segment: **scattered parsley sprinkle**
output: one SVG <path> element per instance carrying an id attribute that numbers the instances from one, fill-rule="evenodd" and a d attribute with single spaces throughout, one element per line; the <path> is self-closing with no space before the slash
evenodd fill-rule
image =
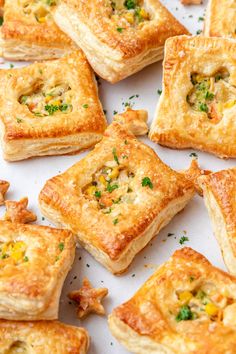
<path id="1" fill-rule="evenodd" d="M 118 157 L 116 152 L 116 148 L 113 148 L 112 152 L 115 162 L 116 160 L 117 165 L 119 165 L 119 162 Z"/>
<path id="2" fill-rule="evenodd" d="M 118 114 L 118 111 L 114 110 L 113 112 L 113 116 L 114 115 Z"/>
<path id="3" fill-rule="evenodd" d="M 174 233 L 168 233 L 167 236 L 168 237 L 174 236 Z"/>
<path id="4" fill-rule="evenodd" d="M 30 259 L 26 256 L 23 258 L 24 262 L 28 262 L 29 260 Z"/>
<path id="5" fill-rule="evenodd" d="M 108 183 L 107 188 L 106 190 L 110 193 L 111 193 L 116 189 L 118 189 L 118 185 L 116 184 L 110 185 L 112 184 Z"/>
<path id="6" fill-rule="evenodd" d="M 117 31 L 120 33 L 122 33 L 123 29 L 124 28 L 118 27 L 117 26 Z"/>
<path id="7" fill-rule="evenodd" d="M 135 277 L 135 274 L 132 274 L 132 277 Z"/>
<path id="8" fill-rule="evenodd" d="M 185 305 L 181 307 L 180 310 L 175 319 L 176 319 L 177 322 L 191 320 L 194 318 L 194 315 L 191 310 L 189 306 L 187 305 Z"/>
<path id="9" fill-rule="evenodd" d="M 22 119 L 18 118 L 16 118 L 17 123 L 21 123 L 22 121 Z"/>
<path id="10" fill-rule="evenodd" d="M 147 186 L 151 189 L 153 189 L 153 184 L 150 179 L 149 177 L 144 177 L 142 180 L 142 186 L 145 187 Z"/>
<path id="11" fill-rule="evenodd" d="M 157 91 L 158 95 L 161 95 L 162 94 L 162 90 L 158 89 Z"/>
<path id="12" fill-rule="evenodd" d="M 135 9 L 137 5 L 137 4 L 136 0 L 126 0 L 124 3 L 124 5 L 128 10 Z"/>
<path id="13" fill-rule="evenodd" d="M 0 26 L 2 26 L 3 22 L 3 17 L 0 17 Z"/>
<path id="14" fill-rule="evenodd" d="M 190 282 L 192 282 L 196 279 L 195 278 L 194 276 L 190 276 L 189 278 Z"/>
<path id="15" fill-rule="evenodd" d="M 208 113 L 208 109 L 209 111 L 207 104 L 204 103 L 200 103 L 199 108 L 199 110 L 203 112 Z"/>
<path id="16" fill-rule="evenodd" d="M 191 157 L 195 157 L 194 158 L 198 159 L 198 157 L 197 153 L 193 152 L 192 153 L 191 152 L 189 156 Z"/>
<path id="17" fill-rule="evenodd" d="M 55 112 L 59 110 L 59 106 L 55 105 L 45 105 L 45 109 L 48 113 L 49 115 L 53 115 Z M 35 114 L 36 116 L 36 113 Z"/>
<path id="18" fill-rule="evenodd" d="M 14 68 L 14 64 L 10 63 L 10 68 Z"/>
<path id="19" fill-rule="evenodd" d="M 179 242 L 182 246 L 185 242 L 189 241 L 189 238 L 185 236 L 182 236 L 179 241 Z"/>
<path id="20" fill-rule="evenodd" d="M 197 30 L 196 34 L 199 35 L 202 33 L 202 30 L 198 29 L 200 30 Z"/>
<path id="21" fill-rule="evenodd" d="M 118 219 L 119 218 L 117 218 L 113 220 L 113 224 L 115 225 L 119 222 Z"/>
<path id="22" fill-rule="evenodd" d="M 83 108 L 87 109 L 89 106 L 88 104 L 83 104 Z"/>
<path id="23" fill-rule="evenodd" d="M 64 249 L 64 244 L 62 241 L 61 244 L 60 242 L 58 246 L 60 251 L 62 252 Z"/>
<path id="24" fill-rule="evenodd" d="M 42 217 L 43 222 L 45 219 L 45 217 Z"/>
<path id="25" fill-rule="evenodd" d="M 198 20 L 198 22 L 203 21 L 204 21 L 204 17 L 199 17 Z"/>
<path id="26" fill-rule="evenodd" d="M 127 139 L 126 141 L 125 139 L 124 144 L 127 145 L 128 143 Z"/>
<path id="27" fill-rule="evenodd" d="M 85 265 L 89 268 L 91 266 L 88 264 Z"/>
<path id="28" fill-rule="evenodd" d="M 97 198 L 101 198 L 101 191 L 95 191 L 95 197 Z"/>

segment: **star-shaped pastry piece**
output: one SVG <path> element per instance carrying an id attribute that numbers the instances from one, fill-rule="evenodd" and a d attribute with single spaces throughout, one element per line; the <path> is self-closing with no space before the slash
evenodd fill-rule
<path id="1" fill-rule="evenodd" d="M 3 205 L 4 203 L 4 197 L 6 193 L 9 188 L 10 185 L 9 182 L 2 180 L 0 180 L 0 205 Z"/>
<path id="2" fill-rule="evenodd" d="M 147 134 L 148 130 L 147 119 L 148 121 L 148 112 L 145 110 L 134 110 L 129 107 L 128 107 L 125 112 L 124 112 L 120 114 L 115 114 L 113 120 L 124 126 L 134 134 L 134 135 L 139 136 Z"/>
<path id="3" fill-rule="evenodd" d="M 104 315 L 105 313 L 104 307 L 101 303 L 102 299 L 108 294 L 108 289 L 106 288 L 92 288 L 90 281 L 86 278 L 83 281 L 83 285 L 80 290 L 70 292 L 68 295 L 69 298 L 74 301 L 78 304 L 77 313 L 78 318 L 83 318 L 88 315 L 88 314 L 93 312 L 98 314 L 100 315 Z"/>
<path id="4" fill-rule="evenodd" d="M 23 224 L 35 221 L 37 220 L 37 216 L 32 212 L 28 210 L 27 211 L 28 202 L 28 198 L 26 197 L 24 198 L 23 198 L 19 201 L 8 201 L 10 200 L 5 201 L 6 211 L 4 218 L 4 220 L 9 221 L 16 223 L 23 223 Z"/>
<path id="5" fill-rule="evenodd" d="M 200 196 L 204 195 L 203 194 L 202 188 L 200 186 L 198 182 L 198 178 L 201 176 L 205 176 L 210 174 L 213 172 L 209 170 L 205 170 L 201 169 L 196 159 L 193 159 L 189 168 L 189 169 L 181 171 L 180 172 L 184 174 L 185 178 L 193 182 L 195 189 Z"/>

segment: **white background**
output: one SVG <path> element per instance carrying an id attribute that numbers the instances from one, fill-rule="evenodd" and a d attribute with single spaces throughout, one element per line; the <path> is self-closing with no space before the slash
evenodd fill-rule
<path id="1" fill-rule="evenodd" d="M 108 315 L 113 308 L 131 297 L 134 293 L 153 272 L 158 265 L 167 260 L 174 251 L 181 247 L 179 240 L 185 231 L 189 241 L 185 244 L 202 253 L 215 265 L 225 269 L 219 248 L 213 235 L 210 222 L 202 198 L 196 196 L 185 209 L 173 219 L 167 227 L 163 229 L 160 233 L 135 259 L 127 273 L 119 277 L 113 276 L 82 249 L 78 249 L 73 269 L 68 276 L 64 286 L 60 307 L 60 320 L 78 326 L 83 326 L 87 328 L 91 336 L 90 354 L 124 354 L 128 352 L 113 338 L 108 329 L 106 317 L 100 317 L 93 314 L 83 321 L 76 319 L 75 307 L 70 304 L 66 296 L 69 291 L 80 288 L 83 277 L 88 277 L 96 288 L 106 286 L 109 290 L 109 296 L 103 301 Z M 37 199 L 39 193 L 47 179 L 63 171 L 87 154 L 83 153 L 78 155 L 40 158 L 31 159 L 25 162 L 7 163 L 0 157 L 0 179 L 6 179 L 12 184 L 6 198 L 16 200 L 24 196 L 28 196 L 30 209 L 38 214 L 38 224 L 48 225 L 47 221 L 42 219 L 38 208 Z M 109 121 L 112 120 L 113 111 L 123 111 L 122 103 L 128 101 L 130 96 L 138 94 L 139 97 L 131 100 L 135 108 L 147 109 L 149 113 L 149 125 L 153 118 L 156 105 L 159 98 L 157 90 L 161 89 L 162 71 L 162 64 L 160 62 L 148 67 L 139 73 L 115 85 L 111 85 L 100 79 L 100 96 Z M 177 0 L 167 0 L 162 1 L 175 16 L 194 34 L 203 27 L 203 22 L 198 18 L 204 16 L 206 2 L 200 6 L 191 6 L 185 7 Z M 188 167 L 191 161 L 190 153 L 194 150 L 175 151 L 155 145 L 145 138 L 145 142 L 154 148 L 163 161 L 175 169 L 183 169 Z M 221 160 L 209 154 L 197 152 L 201 166 L 214 171 L 231 167 L 235 165 L 234 160 Z M 0 68 L 10 68 L 10 63 L 1 63 Z M 0 217 L 4 212 L 4 207 L 0 207 Z M 174 233 L 173 237 L 167 237 L 167 233 Z M 14 63 L 15 67 L 22 65 Z"/>

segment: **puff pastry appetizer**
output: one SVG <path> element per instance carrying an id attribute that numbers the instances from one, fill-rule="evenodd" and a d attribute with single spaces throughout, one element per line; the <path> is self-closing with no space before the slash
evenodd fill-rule
<path id="1" fill-rule="evenodd" d="M 26 197 L 19 200 L 21 201 L 16 201 L 6 200 L 5 203 L 6 208 L 6 212 L 4 216 L 4 220 L 13 222 L 14 223 L 24 223 L 22 224 L 33 222 L 37 220 L 37 216 L 34 213 L 27 209 L 28 203 L 28 198 Z"/>
<path id="2" fill-rule="evenodd" d="M 82 328 L 66 325 L 62 323 L 54 321 L 26 322 L 0 321 L 0 354 L 11 354 L 20 353 L 24 354 L 28 353 L 35 354 L 47 354 L 51 353 L 56 354 L 86 354 L 89 346 L 89 337 L 87 331 Z"/>
<path id="3" fill-rule="evenodd" d="M 0 284 L 0 318 L 4 319 L 25 320 L 32 320 L 57 319 L 58 315 L 59 298 L 64 280 L 73 263 L 75 250 L 75 241 L 73 236 L 68 230 L 59 230 L 41 226 L 17 224 L 4 221 L 0 221 L 0 267 L 1 271 Z"/>
<path id="4" fill-rule="evenodd" d="M 42 212 L 46 217 L 58 225 L 67 227 L 76 234 L 81 245 L 85 247 L 93 256 L 113 273 L 118 274 L 124 272 L 132 261 L 135 255 L 143 249 L 147 244 L 179 211 L 183 209 L 194 193 L 194 185 L 178 173 L 172 170 L 162 162 L 151 148 L 140 142 L 130 132 L 114 121 L 106 131 L 102 142 L 98 143 L 94 150 L 64 173 L 49 180 L 44 187 L 39 196 L 39 201 Z"/>
<path id="5" fill-rule="evenodd" d="M 163 90 L 150 131 L 150 140 L 172 148 L 182 149 L 187 148 L 194 148 L 215 154 L 223 158 L 236 158 L 236 122 L 235 118 L 236 110 L 236 60 L 235 55 L 236 43 L 230 40 L 219 38 L 207 38 L 199 36 L 194 37 L 180 36 L 167 40 L 165 49 Z"/>
<path id="6" fill-rule="evenodd" d="M 209 176 L 201 177 L 199 178 L 199 182 L 203 189 L 204 193 L 204 199 L 210 216 L 212 221 L 214 233 L 220 246 L 225 263 L 230 273 L 236 275 L 236 168 L 226 170 L 210 174 Z"/>
<path id="7" fill-rule="evenodd" d="M 0 117 L 0 134 L 3 150 L 4 158 L 9 161 L 15 161 L 25 159 L 33 156 L 54 155 L 73 153 L 92 146 L 100 140 L 106 127 L 106 120 L 98 97 L 97 86 L 95 82 L 94 75 L 82 51 L 77 51 L 58 60 L 42 63 L 36 63 L 24 68 L 4 70 L 0 70 L 0 106 L 1 110 Z"/>
<path id="8" fill-rule="evenodd" d="M 217 0 L 209 0 L 206 14 L 206 18 L 204 26 L 204 33 L 206 36 L 221 37 L 225 37 L 236 38 L 235 26 L 234 24 L 236 21 L 236 4 L 234 0 L 223 0 L 225 1 Z"/>
<path id="9" fill-rule="evenodd" d="M 109 324 L 112 334 L 129 350 L 133 353 L 177 354 L 235 353 L 236 333 L 236 278 L 212 266 L 205 257 L 189 248 L 185 248 L 175 252 L 173 256 L 157 270 L 154 274 L 129 301 L 115 309 L 109 319 Z"/>
<path id="10" fill-rule="evenodd" d="M 165 40 L 172 36 L 183 34 L 188 34 L 186 28 L 179 23 L 158 0 L 77 0 L 61 0 L 53 12 L 55 22 L 84 52 L 95 72 L 108 81 L 114 83 L 131 75 L 150 64 L 163 58 L 163 48 Z"/>
<path id="11" fill-rule="evenodd" d="M 50 11 L 55 7 L 57 0 L 5 0 L 4 13 L 4 23 L 1 29 L 1 46 L 3 53 L 3 57 L 10 60 L 45 60 L 58 58 L 67 53 L 71 50 L 76 48 L 72 41 L 58 28 L 53 19 Z"/>

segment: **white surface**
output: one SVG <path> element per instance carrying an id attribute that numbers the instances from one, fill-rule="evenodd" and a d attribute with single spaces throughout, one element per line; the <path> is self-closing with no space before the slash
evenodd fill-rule
<path id="1" fill-rule="evenodd" d="M 155 266 L 167 260 L 174 251 L 181 247 L 179 240 L 185 230 L 189 239 L 185 244 L 202 253 L 217 266 L 225 269 L 219 248 L 213 235 L 209 219 L 202 199 L 196 196 L 183 212 L 175 217 L 170 223 L 135 259 L 128 272 L 120 277 L 113 276 L 82 249 L 78 249 L 74 266 L 67 279 L 64 286 L 60 309 L 60 320 L 79 326 L 87 327 L 91 336 L 90 354 L 123 354 L 128 353 L 111 335 L 108 329 L 106 317 L 101 317 L 91 314 L 86 320 L 80 321 L 76 319 L 75 307 L 70 305 L 66 295 L 69 291 L 79 288 L 84 277 L 88 277 L 95 287 L 105 286 L 109 288 L 109 296 L 103 301 L 108 315 L 113 308 L 131 297 L 134 293 L 153 272 Z M 87 154 L 85 153 L 73 156 L 38 158 L 16 163 L 6 163 L 0 156 L 0 179 L 10 180 L 11 186 L 7 198 L 15 200 L 28 195 L 30 207 L 38 214 L 38 223 L 45 225 L 48 224 L 39 213 L 37 202 L 38 195 L 46 180 L 51 177 L 66 169 Z M 100 91 L 100 96 L 110 122 L 112 118 L 113 110 L 122 111 L 123 107 L 122 102 L 127 102 L 130 96 L 138 94 L 138 98 L 131 100 L 134 104 L 134 108 L 149 109 L 149 124 L 153 117 L 157 101 L 159 97 L 156 90 L 161 89 L 162 69 L 161 63 L 157 63 L 126 80 L 113 86 L 101 80 Z M 178 0 L 166 0 L 162 1 L 174 15 L 194 34 L 203 27 L 203 22 L 197 19 L 203 16 L 206 5 L 183 7 Z M 151 143 L 148 139 L 142 139 L 147 143 L 152 146 L 165 163 L 176 169 L 186 168 L 191 162 L 190 154 L 192 150 L 177 151 L 163 148 Z M 201 166 L 214 171 L 231 167 L 235 165 L 235 160 L 224 161 L 208 154 L 197 152 Z M 9 63 L 0 64 L 0 68 L 9 68 Z M 167 237 L 167 233 L 174 233 L 173 237 Z M 0 210 L 0 217 L 4 211 L 4 206 Z M 144 267 L 148 264 L 153 267 Z M 14 63 L 15 67 L 21 65 Z"/>

